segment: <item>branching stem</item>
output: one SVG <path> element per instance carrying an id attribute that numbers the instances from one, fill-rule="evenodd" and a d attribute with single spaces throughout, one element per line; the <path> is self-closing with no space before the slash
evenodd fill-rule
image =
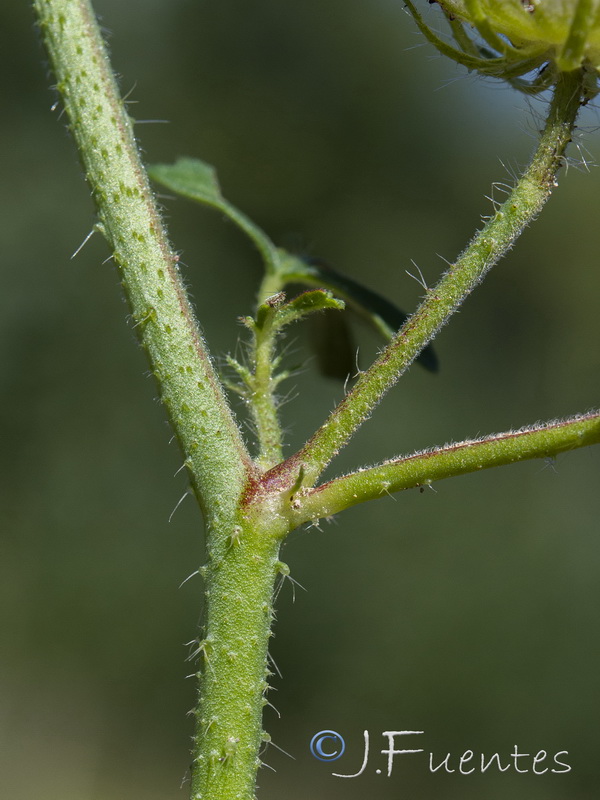
<path id="1" fill-rule="evenodd" d="M 337 478 L 311 490 L 305 490 L 298 502 L 300 509 L 294 521 L 298 524 L 330 516 L 353 505 L 406 489 L 431 485 L 435 481 L 534 458 L 555 458 L 558 454 L 577 448 L 600 443 L 600 412 L 595 412 L 516 431 L 509 431 L 477 440 L 462 442 L 388 461 L 376 466 Z"/>
<path id="2" fill-rule="evenodd" d="M 328 294 L 317 292 L 286 304 L 278 321 L 259 308 L 253 373 L 241 366 L 239 372 L 247 387 L 256 391 L 245 395 L 254 404 L 261 449 L 257 464 L 251 460 L 199 331 L 178 271 L 178 259 L 170 246 L 137 151 L 131 123 L 119 93 L 89 0 L 32 0 L 97 209 L 98 225 L 108 242 L 119 270 L 137 332 L 146 350 L 206 520 L 207 564 L 201 571 L 205 581 L 206 610 L 204 635 L 196 650 L 202 661 L 202 687 L 197 708 L 191 784 L 193 800 L 252 800 L 263 732 L 262 717 L 268 674 L 266 663 L 273 611 L 273 587 L 278 574 L 286 574 L 287 568 L 277 560 L 280 543 L 295 526 L 383 493 L 502 463 L 546 455 L 599 440 L 598 413 L 528 431 L 504 434 L 479 442 L 470 442 L 391 462 L 311 489 L 325 467 L 480 280 L 540 210 L 551 191 L 581 102 L 583 75 L 579 70 L 560 77 L 537 153 L 509 197 L 420 306 L 320 429 L 295 456 L 281 463 L 281 435 L 274 396 L 273 345 L 278 328 L 316 309 L 343 307 Z M 280 291 L 284 279 L 280 255 L 254 224 L 228 207 L 202 164 L 199 170 L 207 180 L 208 203 L 229 213 L 253 239 L 265 259 L 267 273 L 259 302 Z"/>
<path id="3" fill-rule="evenodd" d="M 563 153 L 569 141 L 581 102 L 585 76 L 582 69 L 561 75 L 556 85 L 547 120 L 539 145 L 529 165 L 507 199 L 498 209 L 457 260 L 442 277 L 437 286 L 427 292 L 426 298 L 368 370 L 361 374 L 356 384 L 302 449 L 276 470 L 278 474 L 291 479 L 303 468 L 305 486 L 313 485 L 331 460 L 370 414 L 383 396 L 482 279 L 491 267 L 508 251 L 525 227 L 537 216 L 556 184 L 556 174 L 564 162 Z"/>

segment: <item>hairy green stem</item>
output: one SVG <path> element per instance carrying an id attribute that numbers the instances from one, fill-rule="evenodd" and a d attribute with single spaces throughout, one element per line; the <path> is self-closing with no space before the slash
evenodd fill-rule
<path id="1" fill-rule="evenodd" d="M 569 141 L 581 102 L 583 79 L 582 70 L 561 75 L 556 86 L 544 131 L 533 159 L 508 197 L 433 289 L 427 291 L 425 299 L 367 371 L 362 373 L 356 384 L 303 448 L 280 467 L 272 477 L 276 483 L 280 476 L 291 482 L 303 470 L 305 486 L 313 484 L 327 465 L 369 415 L 388 389 L 392 386 L 491 268 L 513 244 L 523 230 L 537 215 L 550 195 L 556 181 L 556 174 L 564 161 L 563 153 Z"/>
<path id="2" fill-rule="evenodd" d="M 266 316 L 264 325 L 253 327 L 253 348 L 252 352 L 253 372 L 248 383 L 251 393 L 248 397 L 251 412 L 255 423 L 259 447 L 258 466 L 265 471 L 283 461 L 282 429 L 279 418 L 277 397 L 275 393 L 278 385 L 286 375 L 282 373 L 276 377 L 273 372 L 281 360 L 275 357 L 275 349 L 278 330 L 275 324 L 275 318 L 273 314 Z M 285 282 L 280 271 L 267 270 L 258 291 L 257 308 L 270 301 L 281 302 L 284 297 L 280 294 Z"/>
<path id="3" fill-rule="evenodd" d="M 260 451 L 257 463 L 261 469 L 267 469 L 279 463 L 283 459 L 282 442 L 282 433 L 277 410 L 277 400 L 275 394 L 278 382 L 273 374 L 275 338 L 276 334 L 273 328 L 273 319 L 269 319 L 262 330 L 256 330 L 254 345 L 254 362 L 253 391 L 250 397 L 250 403 L 256 423 Z"/>
<path id="4" fill-rule="evenodd" d="M 166 407 L 181 446 L 194 488 L 205 511 L 212 516 L 231 516 L 251 468 L 250 460 L 201 336 L 179 274 L 178 259 L 171 248 L 137 150 L 131 122 L 118 90 L 91 4 L 86 0 L 33 0 L 39 22 L 69 121 L 69 126 L 77 144 L 98 213 L 98 227 L 107 239 L 117 265 L 139 337 L 147 352 Z"/>
<path id="5" fill-rule="evenodd" d="M 337 478 L 314 489 L 301 491 L 296 497 L 299 508 L 294 521 L 297 525 L 313 520 L 330 516 L 353 505 L 406 489 L 425 486 L 439 480 L 530 459 L 543 458 L 555 458 L 558 454 L 578 448 L 600 443 L 600 412 L 595 412 L 516 431 L 508 431 L 477 440 L 461 442 L 385 462 L 379 465 Z"/>
<path id="6" fill-rule="evenodd" d="M 209 610 L 204 636 L 193 656 L 202 655 L 202 668 L 198 675 L 201 688 L 196 715 L 192 770 L 191 800 L 249 800 L 253 797 L 257 770 L 261 764 L 259 752 L 266 738 L 262 728 L 262 715 L 268 678 L 267 653 L 273 614 L 274 579 L 288 571 L 278 559 L 279 541 L 287 531 L 271 519 L 255 524 L 240 520 L 218 552 L 213 552 L 203 574 L 207 586 L 206 599 Z"/>
<path id="7" fill-rule="evenodd" d="M 165 405 L 182 448 L 195 491 L 202 505 L 206 521 L 208 562 L 203 571 L 206 589 L 205 637 L 198 649 L 204 663 L 193 756 L 192 785 L 194 800 L 252 799 L 262 737 L 261 717 L 266 683 L 265 664 L 272 617 L 273 583 L 281 567 L 277 559 L 279 542 L 287 528 L 274 515 L 263 512 L 250 520 L 238 518 L 239 499 L 256 472 L 233 418 L 194 319 L 178 270 L 177 258 L 170 247 L 137 152 L 131 123 L 117 89 L 91 5 L 87 0 L 33 0 L 70 124 L 98 210 L 99 226 L 112 249 L 140 338 L 147 352 Z"/>

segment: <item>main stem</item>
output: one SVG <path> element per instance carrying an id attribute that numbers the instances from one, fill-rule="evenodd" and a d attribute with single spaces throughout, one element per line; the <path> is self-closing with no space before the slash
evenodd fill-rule
<path id="1" fill-rule="evenodd" d="M 107 240 L 119 271 L 138 335 L 147 353 L 164 403 L 180 443 L 192 483 L 205 513 L 228 524 L 253 467 L 195 320 L 178 269 L 178 259 L 170 245 L 137 150 L 131 122 L 121 98 L 90 2 L 86 0 L 33 0 L 39 22 L 71 127 L 98 212 L 98 228 Z"/>
<path id="2" fill-rule="evenodd" d="M 118 91 L 90 1 L 86 0 L 34 0 L 34 6 L 72 131 L 96 205 L 100 229 L 110 245 L 141 341 L 147 353 L 163 399 L 182 449 L 192 485 L 201 504 L 206 521 L 208 562 L 203 571 L 206 585 L 206 633 L 197 650 L 203 661 L 192 770 L 192 797 L 196 800 L 247 800 L 252 799 L 263 733 L 261 720 L 266 684 L 266 658 L 272 618 L 273 585 L 281 566 L 277 560 L 279 543 L 289 526 L 265 505 L 249 518 L 239 516 L 240 500 L 257 474 L 226 401 L 179 276 L 178 260 L 170 246 L 136 147 L 132 125 Z"/>
<path id="3" fill-rule="evenodd" d="M 213 548 L 203 574 L 206 584 L 207 619 L 203 638 L 194 654 L 203 656 L 198 676 L 201 688 L 197 710 L 193 752 L 191 800 L 249 800 L 253 798 L 257 771 L 261 764 L 260 751 L 267 738 L 262 729 L 262 715 L 268 683 L 267 653 L 273 614 L 274 581 L 286 569 L 278 559 L 280 539 L 287 531 L 287 526 L 279 530 L 277 520 L 266 518 L 254 524 L 242 519 L 227 540 Z"/>

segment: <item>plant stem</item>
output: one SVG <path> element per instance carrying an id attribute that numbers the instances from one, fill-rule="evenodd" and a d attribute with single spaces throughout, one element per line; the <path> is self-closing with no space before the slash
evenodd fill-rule
<path id="1" fill-rule="evenodd" d="M 369 415 L 383 396 L 482 279 L 489 270 L 513 244 L 525 227 L 537 216 L 556 184 L 556 174 L 564 161 L 563 154 L 568 143 L 580 107 L 584 75 L 581 70 L 559 75 L 540 143 L 529 165 L 507 199 L 496 211 L 484 227 L 474 238 L 462 254 L 443 276 L 435 288 L 427 291 L 425 299 L 367 371 L 362 374 L 353 388 L 301 450 L 273 471 L 271 485 L 284 477 L 289 482 L 304 469 L 304 484 L 308 486 L 314 483 L 327 465 Z"/>
<path id="2" fill-rule="evenodd" d="M 283 460 L 282 428 L 279 419 L 277 399 L 275 395 L 276 388 L 285 375 L 274 376 L 274 370 L 280 361 L 275 358 L 275 351 L 277 332 L 274 315 L 267 315 L 263 326 L 255 325 L 253 329 L 252 374 L 248 383 L 251 393 L 248 398 L 251 412 L 254 419 L 259 447 L 259 455 L 256 463 L 263 471 L 271 468 Z M 258 291 L 257 308 L 272 299 L 277 302 L 276 297 L 280 294 L 285 281 L 280 272 L 267 269 Z"/>
<path id="3" fill-rule="evenodd" d="M 203 508 L 217 524 L 220 508 L 226 519 L 231 517 L 252 465 L 196 323 L 178 271 L 178 259 L 171 248 L 137 150 L 131 123 L 118 90 L 91 4 L 86 0 L 34 0 L 34 6 L 63 101 L 98 211 L 99 228 L 107 239 L 117 265 L 139 337 L 147 352 L 166 407 L 182 449 L 194 488 Z"/>
<path id="4" fill-rule="evenodd" d="M 331 417 L 296 456 L 261 476 L 259 468 L 280 459 L 280 432 L 273 393 L 272 356 L 274 328 L 267 333 L 256 354 L 256 376 L 262 404 L 261 465 L 252 462 L 200 334 L 178 271 L 178 259 L 170 246 L 137 151 L 131 122 L 121 99 L 89 0 L 32 0 L 98 212 L 98 227 L 107 239 L 120 274 L 138 334 L 148 356 L 206 520 L 208 561 L 202 572 L 205 581 L 206 611 L 205 633 L 195 655 L 202 655 L 201 690 L 197 712 L 192 771 L 192 800 L 252 800 L 263 732 L 261 719 L 268 674 L 266 663 L 273 613 L 273 588 L 277 575 L 286 569 L 278 560 L 279 543 L 293 526 L 321 514 L 325 497 L 328 509 L 353 502 L 353 485 L 363 492 L 364 499 L 386 480 L 401 489 L 403 465 L 391 463 L 374 469 L 362 483 L 350 475 L 308 494 L 299 488 L 304 476 L 313 483 L 329 461 L 371 411 L 376 403 L 538 211 L 549 194 L 579 107 L 581 77 L 578 72 L 560 79 L 540 147 L 531 165 L 507 201 L 423 303 Z M 269 294 L 280 281 L 278 255 L 244 218 L 243 223 L 265 257 L 268 275 L 262 288 Z M 460 464 L 481 462 L 485 443 L 457 446 L 438 470 L 460 472 Z M 502 452 L 497 440 L 487 458 L 502 464 L 520 457 Z M 298 484 L 299 514 L 290 511 L 289 496 Z M 427 476 L 434 474 L 434 456 L 429 457 Z M 276 481 L 278 469 L 286 474 L 287 483 Z M 540 439 L 538 452 L 548 452 Z"/>
<path id="5" fill-rule="evenodd" d="M 271 317 L 266 323 L 263 329 L 256 331 L 254 346 L 254 371 L 253 382 L 254 388 L 250 401 L 256 423 L 260 452 L 256 462 L 263 471 L 272 467 L 281 461 L 283 457 L 282 444 L 282 433 L 277 410 L 277 401 L 275 395 L 277 384 L 273 371 L 273 365 L 275 341 L 275 333 L 273 329 L 273 320 Z"/>
<path id="6" fill-rule="evenodd" d="M 353 505 L 406 489 L 425 486 L 439 480 L 530 459 L 555 457 L 559 454 L 577 448 L 600 443 L 600 411 L 525 429 L 500 433 L 478 440 L 461 442 L 410 456 L 387 461 L 379 465 L 337 478 L 314 489 L 301 491 L 297 496 L 298 512 L 293 522 L 298 525 L 332 515 Z"/>
<path id="7" fill-rule="evenodd" d="M 169 244 L 137 152 L 131 124 L 119 94 L 89 0 L 34 0 L 34 5 L 70 123 L 98 211 L 99 225 L 113 252 L 140 338 L 147 352 L 205 516 L 208 562 L 204 570 L 206 601 L 206 635 L 199 649 L 205 658 L 193 756 L 192 784 L 194 800 L 252 800 L 262 734 L 261 716 L 266 683 L 265 664 L 272 617 L 273 584 L 280 568 L 276 551 L 287 527 L 264 507 L 250 519 L 239 518 L 240 496 L 257 473 L 230 411 L 189 305 L 178 271 L 177 259 Z"/>
<path id="8" fill-rule="evenodd" d="M 228 542 L 217 552 L 213 551 L 208 565 L 203 572 L 207 587 L 208 614 L 204 640 L 199 643 L 198 651 L 203 657 L 203 667 L 198 676 L 201 685 L 194 738 L 191 795 L 192 800 L 249 800 L 253 799 L 256 774 L 260 764 L 259 750 L 263 742 L 262 715 L 269 672 L 266 666 L 268 646 L 273 615 L 273 597 L 274 581 L 284 566 L 278 561 L 279 544 L 288 527 L 278 531 L 278 525 L 270 519 L 254 525 L 242 522 L 234 528 Z"/>

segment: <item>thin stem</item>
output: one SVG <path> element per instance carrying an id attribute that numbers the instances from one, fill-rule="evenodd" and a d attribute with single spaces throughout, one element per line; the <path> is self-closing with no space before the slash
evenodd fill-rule
<path id="1" fill-rule="evenodd" d="M 256 427 L 259 449 L 257 464 L 262 470 L 268 470 L 283 460 L 282 441 L 283 437 L 278 410 L 278 405 L 275 390 L 285 375 L 274 376 L 274 370 L 278 363 L 275 357 L 275 348 L 278 329 L 275 323 L 275 314 L 263 315 L 264 325 L 253 325 L 253 371 L 246 382 L 250 390 L 249 405 Z M 284 300 L 280 293 L 286 281 L 279 268 L 275 270 L 267 269 L 260 286 L 257 297 L 257 309 L 271 302 L 276 305 Z"/>
<path id="2" fill-rule="evenodd" d="M 257 307 L 264 303 L 268 298 L 281 292 L 286 282 L 286 276 L 280 269 L 276 271 L 267 270 L 261 282 L 257 295 Z"/>
<path id="3" fill-rule="evenodd" d="M 425 299 L 367 371 L 362 374 L 353 388 L 303 448 L 274 471 L 273 475 L 265 477 L 265 485 L 273 486 L 295 480 L 303 469 L 304 485 L 312 485 L 330 461 L 369 415 L 383 396 L 482 279 L 488 271 L 510 248 L 523 230 L 539 213 L 556 183 L 556 173 L 564 162 L 563 153 L 569 141 L 581 102 L 583 76 L 581 70 L 559 76 L 539 145 L 530 164 L 503 205 L 498 208 L 488 222 L 444 275 L 436 287 L 428 291 Z"/>
<path id="4" fill-rule="evenodd" d="M 249 398 L 250 406 L 255 420 L 260 451 L 257 461 L 258 466 L 264 470 L 269 469 L 283 460 L 282 441 L 282 432 L 277 409 L 277 403 L 275 392 L 278 382 L 273 374 L 276 333 L 274 326 L 274 315 L 269 315 L 262 328 L 255 327 L 254 350 L 254 373 L 252 377 L 252 392 Z"/>
<path id="5" fill-rule="evenodd" d="M 267 275 L 276 274 L 279 269 L 279 256 L 277 250 L 273 245 L 271 241 L 257 225 L 245 214 L 240 211 L 230 203 L 226 202 L 220 204 L 214 203 L 213 207 L 222 211 L 253 241 L 262 259 Z"/>
<path id="6" fill-rule="evenodd" d="M 543 458 L 555 458 L 558 454 L 581 447 L 600 443 L 600 411 L 521 430 L 504 432 L 478 440 L 462 442 L 386 462 L 333 480 L 311 490 L 305 490 L 296 495 L 297 516 L 293 519 L 296 524 L 332 515 L 353 505 L 406 489 L 426 486 L 439 480 L 530 459 Z"/>
<path id="7" fill-rule="evenodd" d="M 238 209 L 222 195 L 216 171 L 213 167 L 197 159 L 189 158 L 180 158 L 173 164 L 155 164 L 150 169 L 150 177 L 176 193 L 221 212 L 238 226 L 254 243 L 262 257 L 267 274 L 277 273 L 281 269 L 279 253 L 267 235 L 245 214 Z"/>
<path id="8" fill-rule="evenodd" d="M 139 337 L 147 352 L 166 407 L 185 456 L 193 485 L 206 513 L 232 513 L 251 467 L 251 462 L 200 333 L 179 274 L 177 257 L 171 249 L 136 146 L 131 123 L 118 90 L 91 4 L 86 0 L 34 0 L 34 6 L 60 91 L 97 208 L 100 228 L 107 240 L 117 264 Z"/>

